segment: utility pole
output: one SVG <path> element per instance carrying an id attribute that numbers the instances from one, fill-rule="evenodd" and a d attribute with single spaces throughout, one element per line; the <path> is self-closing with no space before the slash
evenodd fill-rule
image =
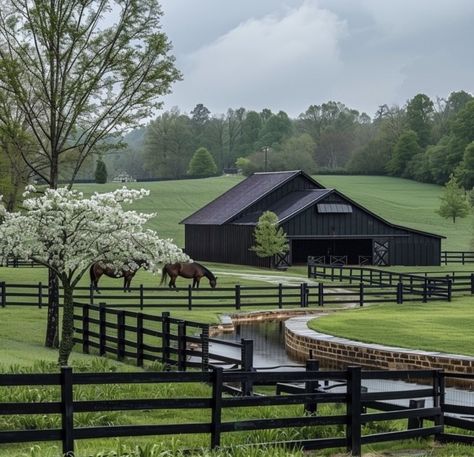
<path id="1" fill-rule="evenodd" d="M 264 172 L 268 171 L 267 170 L 268 162 L 268 152 L 270 148 L 268 146 L 264 146 L 262 149 L 264 153 Z"/>

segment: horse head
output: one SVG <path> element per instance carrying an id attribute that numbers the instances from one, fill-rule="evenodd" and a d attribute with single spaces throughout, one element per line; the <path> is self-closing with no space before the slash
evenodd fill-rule
<path id="1" fill-rule="evenodd" d="M 217 277 L 214 277 L 214 279 L 210 279 L 209 281 L 211 288 L 215 288 L 217 284 Z"/>

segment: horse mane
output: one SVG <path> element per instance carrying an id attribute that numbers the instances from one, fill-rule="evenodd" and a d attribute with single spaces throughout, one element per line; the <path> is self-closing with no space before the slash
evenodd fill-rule
<path id="1" fill-rule="evenodd" d="M 206 277 L 211 280 L 215 280 L 216 278 L 214 274 L 208 269 L 204 266 L 203 265 L 196 262 L 194 262 L 195 264 L 201 268 L 204 272 Z"/>

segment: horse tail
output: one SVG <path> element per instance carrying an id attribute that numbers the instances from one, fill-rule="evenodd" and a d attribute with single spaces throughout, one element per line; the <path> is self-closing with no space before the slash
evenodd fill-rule
<path id="1" fill-rule="evenodd" d="M 162 277 L 160 283 L 161 286 L 165 281 L 168 275 L 167 270 L 167 265 L 165 265 L 162 270 Z"/>

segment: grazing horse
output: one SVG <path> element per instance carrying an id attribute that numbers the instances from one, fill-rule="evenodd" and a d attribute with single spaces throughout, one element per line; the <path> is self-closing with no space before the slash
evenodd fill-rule
<path id="1" fill-rule="evenodd" d="M 133 263 L 137 266 L 130 266 L 126 264 L 117 270 L 112 264 L 108 264 L 102 261 L 94 263 L 90 268 L 90 279 L 92 287 L 99 293 L 98 282 L 101 276 L 105 274 L 107 276 L 113 278 L 124 278 L 124 291 L 131 292 L 130 287 L 131 281 L 138 270 L 140 268 L 147 265 L 147 261 L 143 260 L 133 260 Z"/>
<path id="2" fill-rule="evenodd" d="M 204 266 L 195 262 L 190 263 L 182 263 L 166 264 L 162 270 L 162 278 L 160 284 L 163 284 L 169 275 L 170 279 L 168 286 L 171 288 L 176 288 L 175 284 L 177 276 L 179 276 L 190 279 L 193 279 L 193 288 L 199 288 L 199 283 L 202 277 L 209 279 L 209 283 L 212 288 L 216 288 L 216 283 L 217 277 Z"/>

